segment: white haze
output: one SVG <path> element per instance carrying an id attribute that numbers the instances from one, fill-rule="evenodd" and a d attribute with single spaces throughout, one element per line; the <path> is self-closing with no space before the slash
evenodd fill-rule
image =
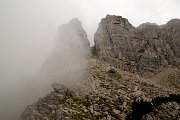
<path id="1" fill-rule="evenodd" d="M 55 35 L 57 31 L 58 26 L 62 24 L 66 23 L 71 19 L 77 17 L 82 21 L 84 27 L 88 34 L 92 46 L 93 44 L 93 35 L 96 30 L 101 18 L 106 16 L 106 14 L 111 14 L 120 15 L 127 18 L 134 26 L 138 26 L 140 24 L 144 22 L 154 22 L 159 24 L 163 24 L 173 18 L 180 18 L 180 4 L 179 0 L 0 0 L 0 120 L 11 120 L 13 117 L 13 120 L 19 115 L 19 111 L 21 111 L 27 103 L 26 103 L 28 91 L 26 94 L 27 89 L 34 88 L 34 85 L 38 86 L 47 85 L 46 83 L 31 81 L 32 79 L 25 80 L 26 76 L 30 76 L 36 73 L 43 63 L 45 62 L 52 51 L 52 47 L 54 44 Z M 38 89 L 35 89 L 35 92 L 38 92 Z M 31 103 L 33 100 L 30 99 Z"/>

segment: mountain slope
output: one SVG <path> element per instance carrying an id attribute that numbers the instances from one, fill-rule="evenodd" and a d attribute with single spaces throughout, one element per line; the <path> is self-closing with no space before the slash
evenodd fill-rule
<path id="1" fill-rule="evenodd" d="M 174 94 L 180 92 L 178 91 L 169 90 L 148 82 L 145 80 L 133 74 L 116 69 L 110 65 L 95 58 L 89 60 L 87 67 L 88 76 L 86 80 L 87 80 L 81 88 L 75 91 L 71 92 L 70 91 L 71 95 L 63 95 L 57 92 L 52 92 L 44 98 L 42 98 L 36 103 L 27 107 L 25 111 L 22 115 L 22 119 L 26 120 L 31 119 L 31 120 L 35 119 L 53 120 L 61 120 L 65 119 L 70 120 L 81 120 L 85 119 L 98 120 L 100 119 L 104 120 L 117 119 L 123 120 L 127 118 L 125 117 L 130 114 L 132 110 L 131 107 L 134 101 L 140 101 L 141 99 L 145 101 L 150 101 L 154 98 L 158 96 L 167 96 L 170 94 Z M 175 117 L 180 117 L 179 115 Z M 179 104 L 178 105 L 180 108 Z"/>
<path id="2" fill-rule="evenodd" d="M 165 25 L 159 26 L 158 25 L 149 23 L 143 24 L 136 28 L 131 25 L 128 20 L 119 16 L 113 16 L 107 15 L 106 18 L 103 18 L 95 35 L 95 45 L 92 49 L 93 56 L 89 54 L 90 49 L 86 34 L 82 27 L 80 22 L 76 19 L 72 20 L 67 24 L 60 27 L 59 32 L 59 43 L 52 54 L 42 68 L 42 72 L 49 83 L 48 87 L 52 85 L 53 91 L 33 104 L 28 106 L 22 114 L 22 120 L 143 120 L 166 120 L 171 119 L 175 120 L 180 119 L 180 101 L 179 72 L 179 67 L 180 59 L 179 52 L 180 48 L 179 44 L 180 36 L 180 19 L 174 19 L 170 21 Z"/>

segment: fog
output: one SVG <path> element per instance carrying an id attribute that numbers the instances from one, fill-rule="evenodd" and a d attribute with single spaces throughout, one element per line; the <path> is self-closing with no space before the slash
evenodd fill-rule
<path id="1" fill-rule="evenodd" d="M 46 0 L 1 0 L 0 3 L 0 120 L 15 120 L 19 115 L 27 104 L 35 101 L 32 94 L 40 92 L 39 87 L 48 86 L 51 82 L 55 82 L 55 80 L 49 81 L 35 79 L 30 77 L 32 77 L 37 74 L 54 50 L 54 47 L 57 43 L 56 39 L 58 28 L 61 25 L 66 23 L 73 18 L 79 18 L 88 35 L 91 45 L 93 45 L 93 36 L 102 17 L 106 17 L 106 14 L 120 15 L 127 18 L 135 27 L 144 22 L 150 22 L 159 24 L 163 24 L 173 18 L 180 18 L 180 4 L 179 0 L 109 0 Z M 72 66 L 68 67 L 63 68 L 64 71 L 58 70 L 58 74 L 65 76 L 59 79 L 67 81 L 66 74 Z M 77 70 L 83 71 L 81 68 L 77 67 L 82 61 L 75 59 L 72 63 L 74 62 L 74 69 L 73 73 Z M 61 42 L 59 47 L 61 52 L 67 47 Z M 66 57 L 65 56 L 63 60 L 72 60 Z M 81 75 L 79 75 L 75 80 L 80 79 Z M 75 46 L 81 43 L 75 42 Z M 74 55 L 73 58 L 80 58 Z M 30 95 L 31 89 L 34 89 Z"/>

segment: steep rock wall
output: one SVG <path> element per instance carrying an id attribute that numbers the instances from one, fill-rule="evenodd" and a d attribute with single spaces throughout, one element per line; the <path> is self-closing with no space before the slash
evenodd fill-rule
<path id="1" fill-rule="evenodd" d="M 159 26 L 155 24 L 149 23 L 144 23 L 137 27 L 131 25 L 126 18 L 122 18 L 121 16 L 117 16 L 107 15 L 105 19 L 104 17 L 99 24 L 99 26 L 95 35 L 95 45 L 94 50 L 99 59 L 103 60 L 109 63 L 118 68 L 135 73 L 138 73 L 142 75 L 151 75 L 160 71 L 165 68 L 169 66 L 178 66 L 180 62 L 180 19 L 173 19 L 166 24 Z"/>

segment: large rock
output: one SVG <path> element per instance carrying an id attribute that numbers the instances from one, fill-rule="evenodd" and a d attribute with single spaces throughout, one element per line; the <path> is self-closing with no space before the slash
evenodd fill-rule
<path id="1" fill-rule="evenodd" d="M 68 67 L 70 63 L 73 67 L 75 65 L 79 65 L 78 61 L 79 62 L 84 62 L 87 57 L 89 54 L 90 48 L 90 44 L 87 38 L 87 35 L 85 31 L 82 26 L 81 22 L 76 18 L 70 20 L 68 24 L 64 24 L 59 27 L 57 32 L 56 43 L 54 46 L 54 48 L 48 59 L 45 63 L 42 69 L 44 71 L 48 70 L 48 73 L 56 71 L 58 69 L 66 68 Z"/>
<path id="2" fill-rule="evenodd" d="M 75 88 L 79 86 L 84 79 L 84 74 L 86 63 L 89 57 L 90 51 L 90 44 L 87 38 L 87 35 L 85 31 L 82 26 L 81 22 L 76 18 L 71 20 L 70 19 L 69 23 L 61 25 L 58 29 L 57 34 L 56 40 L 56 44 L 55 44 L 52 52 L 49 56 L 47 60 L 44 64 L 41 69 L 41 71 L 43 78 L 43 83 L 48 83 L 50 87 L 51 83 L 59 83 L 64 85 L 68 87 Z M 46 79 L 47 81 L 44 80 Z"/>
<path id="3" fill-rule="evenodd" d="M 135 73 L 138 73 L 142 75 L 151 75 L 160 71 L 168 66 L 178 66 L 180 62 L 180 19 L 173 19 L 166 24 L 159 26 L 155 24 L 149 23 L 145 23 L 136 28 L 129 23 L 127 19 L 123 18 L 120 16 L 115 16 L 107 15 L 106 18 L 103 18 L 100 23 L 96 33 L 95 34 L 95 45 L 94 49 L 95 53 L 100 59 L 105 61 L 109 63 L 118 68 Z"/>
<path id="4" fill-rule="evenodd" d="M 69 89 L 65 86 L 61 84 L 55 83 L 53 85 L 52 83 L 52 88 L 53 88 L 55 93 L 58 93 L 64 95 L 71 95 L 71 93 Z"/>

